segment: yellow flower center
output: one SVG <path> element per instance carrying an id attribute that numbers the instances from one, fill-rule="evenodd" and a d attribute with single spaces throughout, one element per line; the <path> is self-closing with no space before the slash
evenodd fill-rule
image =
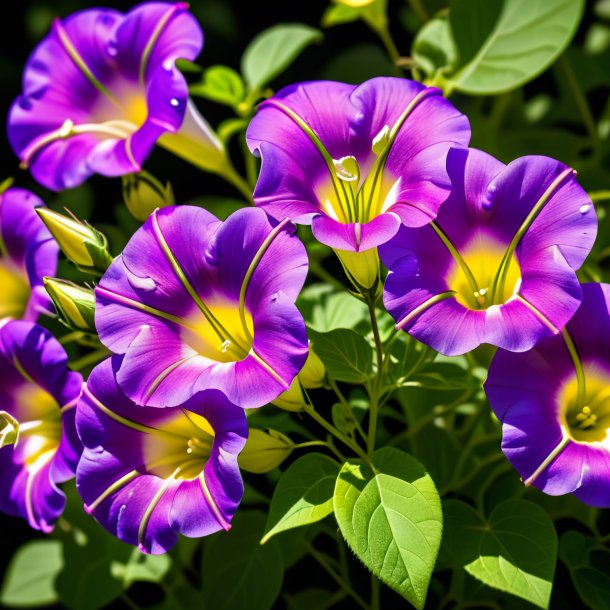
<path id="1" fill-rule="evenodd" d="M 560 415 L 564 427 L 574 441 L 586 443 L 602 443 L 606 448 L 610 448 L 610 372 L 601 370 L 597 367 L 590 365 L 584 367 L 586 386 L 583 399 L 578 400 L 578 382 L 576 376 L 572 377 L 562 388 L 559 395 Z"/>
<path id="2" fill-rule="evenodd" d="M 30 288 L 28 280 L 24 273 L 7 257 L 0 257 L 0 318 L 6 317 L 21 318 L 25 311 L 30 295 Z"/>

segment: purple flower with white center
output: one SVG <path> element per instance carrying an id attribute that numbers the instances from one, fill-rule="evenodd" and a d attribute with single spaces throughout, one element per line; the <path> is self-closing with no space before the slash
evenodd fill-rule
<path id="1" fill-rule="evenodd" d="M 610 508 L 610 342 L 610 284 L 584 284 L 582 304 L 564 329 L 562 335 L 548 338 L 526 353 L 515 353 L 499 350 L 492 361 L 485 389 L 493 411 L 503 424 L 502 449 L 527 485 L 532 485 L 550 495 L 573 494 L 582 501 L 596 507 Z"/>
<path id="2" fill-rule="evenodd" d="M 55 275 L 59 249 L 49 232 L 34 210 L 45 203 L 26 189 L 10 188 L 0 194 L 0 319 L 8 317 L 35 321 L 42 312 L 53 312 L 53 307 L 43 285 L 43 277 Z"/>
<path id="3" fill-rule="evenodd" d="M 441 208 L 437 219 L 428 226 L 417 229 L 402 227 L 393 239 L 379 249 L 380 258 L 390 271 L 384 287 L 384 305 L 397 322 L 396 326 L 443 354 L 454 355 L 468 352 L 482 343 L 489 343 L 513 351 L 527 351 L 543 338 L 559 332 L 580 305 L 581 291 L 575 272 L 581 265 L 592 247 L 597 231 L 596 214 L 589 198 L 576 181 L 574 171 L 556 160 L 539 156 L 522 157 L 506 166 L 482 151 L 455 148 L 448 155 L 448 169 L 452 182 L 452 193 Z"/>
<path id="4" fill-rule="evenodd" d="M 92 515 L 109 531 L 123 541 L 138 546 L 142 552 L 157 554 L 165 552 L 175 544 L 179 533 L 189 537 L 201 537 L 223 529 L 230 530 L 230 522 L 242 498 L 243 486 L 236 457 L 245 445 L 247 430 L 245 412 L 231 403 L 219 392 L 208 392 L 203 398 L 197 397 L 182 407 L 160 409 L 138 406 L 128 399 L 115 382 L 121 365 L 121 357 L 115 356 L 104 361 L 92 371 L 77 409 L 77 428 L 85 449 L 77 469 L 77 488 L 85 503 L 85 510 Z"/>
<path id="5" fill-rule="evenodd" d="M 327 81 L 309 82 L 288 86 L 261 104 L 247 131 L 249 148 L 262 159 L 261 172 L 254 194 L 255 203 L 277 218 L 289 217 L 294 223 L 311 224 L 314 236 L 321 242 L 339 251 L 364 252 L 386 242 L 396 233 L 401 223 L 411 227 L 423 226 L 434 219 L 441 204 L 448 196 L 450 186 L 446 170 L 446 156 L 450 147 L 469 144 L 470 132 L 468 120 L 444 98 L 440 90 L 401 78 L 375 78 L 357 86 Z"/>
<path id="6" fill-rule="evenodd" d="M 0 511 L 26 519 L 32 528 L 49 533 L 64 509 L 66 498 L 57 485 L 73 478 L 82 448 L 75 429 L 75 407 L 82 388 L 82 376 L 67 369 L 68 357 L 59 342 L 46 330 L 34 323 L 6 319 L 0 322 L 0 410 L 13 417 L 18 434 L 16 443 L 0 447 Z"/>
<path id="7" fill-rule="evenodd" d="M 171 149 L 196 142 L 202 159 L 209 155 L 211 165 L 225 157 L 221 144 L 189 100 L 187 82 L 174 64 L 178 57 L 193 61 L 202 48 L 203 36 L 198 23 L 188 11 L 188 4 L 152 2 L 138 5 L 125 15 L 112 9 L 98 8 L 79 11 L 62 20 L 55 20 L 51 31 L 32 53 L 24 71 L 23 94 L 15 100 L 8 117 L 8 136 L 14 151 L 40 184 L 55 190 L 75 187 L 94 173 L 115 176 L 139 171 L 157 141 Z"/>
<path id="8" fill-rule="evenodd" d="M 305 250 L 295 233 L 295 227 L 286 220 L 278 223 L 269 218 L 263 210 L 251 208 L 238 211 L 222 222 L 205 210 L 188 205 L 157 210 L 134 235 L 123 252 L 108 269 L 96 289 L 96 325 L 101 341 L 114 352 L 125 355 L 117 374 L 119 386 L 136 404 L 157 407 L 180 406 L 201 390 L 219 390 L 233 403 L 245 408 L 259 407 L 271 401 L 288 388 L 307 358 L 308 346 L 304 321 L 294 303 L 306 277 L 308 264 Z"/>

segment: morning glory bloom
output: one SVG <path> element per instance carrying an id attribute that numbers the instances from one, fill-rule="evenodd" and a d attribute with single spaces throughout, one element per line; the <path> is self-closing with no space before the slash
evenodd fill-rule
<path id="1" fill-rule="evenodd" d="M 50 189 L 60 190 L 78 185 L 94 173 L 111 176 L 138 172 L 156 142 L 171 149 L 196 148 L 202 164 L 215 165 L 225 159 L 221 144 L 189 100 L 187 82 L 174 64 L 177 58 L 194 60 L 202 48 L 203 37 L 200 27 L 188 10 L 188 4 L 152 2 L 138 5 L 125 15 L 113 9 L 99 8 L 83 10 L 62 20 L 56 19 L 51 31 L 30 56 L 23 75 L 23 94 L 15 100 L 8 117 L 8 139 L 25 167 L 29 167 L 36 180 Z"/>
<path id="2" fill-rule="evenodd" d="M 393 239 L 379 249 L 380 259 L 390 269 L 384 288 L 384 304 L 400 328 L 444 355 L 464 354 L 482 343 L 488 343 L 513 351 L 527 351 L 543 338 L 560 332 L 580 304 L 581 291 L 575 272 L 581 265 L 592 247 L 597 229 L 596 214 L 589 198 L 577 182 L 574 171 L 556 160 L 539 156 L 522 157 L 506 166 L 482 151 L 453 148 L 448 157 L 448 169 L 452 184 L 451 195 L 441 208 L 436 220 L 428 226 L 417 229 L 402 227 Z"/>
<path id="3" fill-rule="evenodd" d="M 201 390 L 219 390 L 233 403 L 245 408 L 259 407 L 271 401 L 288 388 L 307 358 L 308 346 L 304 321 L 294 303 L 307 275 L 307 257 L 304 247 L 295 234 L 295 227 L 286 220 L 278 223 L 269 218 L 263 210 L 252 208 L 240 210 L 222 222 L 205 210 L 190 205 L 158 209 L 133 236 L 123 252 L 108 269 L 96 289 L 96 325 L 101 341 L 113 352 L 125 355 L 117 374 L 119 386 L 136 404 L 157 407 L 180 406 Z"/>
<path id="4" fill-rule="evenodd" d="M 201 537 L 223 529 L 230 530 L 230 522 L 243 496 L 243 486 L 236 458 L 244 446 L 247 435 L 247 424 L 244 410 L 231 404 L 220 392 L 207 393 L 204 398 L 197 397 L 182 407 L 159 409 L 137 406 L 125 396 L 115 382 L 122 358 L 115 356 L 104 361 L 92 371 L 77 408 L 77 429 L 85 448 L 77 469 L 77 488 L 85 503 L 85 510 L 92 515 L 110 532 L 125 542 L 138 546 L 142 552 L 157 554 L 165 552 L 175 544 L 179 533 L 189 537 Z"/>
<path id="5" fill-rule="evenodd" d="M 469 121 L 437 90 L 413 81 L 397 78 L 375 78 L 358 86 L 326 81 L 300 83 L 286 87 L 261 104 L 247 131 L 249 149 L 262 158 L 262 167 L 254 195 L 255 203 L 277 218 L 289 217 L 294 223 L 311 224 L 314 236 L 321 242 L 339 251 L 363 252 L 383 244 L 395 234 L 401 222 L 410 227 L 422 226 L 434 219 L 441 204 L 448 196 L 450 186 L 445 167 L 447 152 L 451 146 L 468 144 L 470 137 Z"/>
<path id="6" fill-rule="evenodd" d="M 582 286 L 583 298 L 581 306 L 564 329 L 563 335 L 545 339 L 529 352 L 516 354 L 499 349 L 492 362 L 485 389 L 492 408 L 502 423 L 502 448 L 507 457 L 521 475 L 526 485 L 533 485 L 549 495 L 573 494 L 585 503 L 598 507 L 610 508 L 610 342 L 610 284 L 586 284 Z"/>
<path id="7" fill-rule="evenodd" d="M 7 317 L 35 321 L 42 312 L 52 312 L 53 308 L 43 285 L 43 277 L 55 275 L 59 250 L 51 235 L 36 213 L 35 209 L 45 204 L 31 192 L 18 188 L 9 188 L 0 194 L 0 319 Z"/>
<path id="8" fill-rule="evenodd" d="M 0 419 L 6 420 L 7 413 L 14 430 L 13 443 L 0 445 L 0 511 L 26 519 L 32 528 L 49 533 L 64 509 L 66 497 L 57 485 L 72 478 L 82 449 L 75 428 L 75 408 L 82 386 L 82 376 L 67 369 L 68 357 L 59 342 L 45 329 L 31 322 L 4 319 L 0 324 Z"/>

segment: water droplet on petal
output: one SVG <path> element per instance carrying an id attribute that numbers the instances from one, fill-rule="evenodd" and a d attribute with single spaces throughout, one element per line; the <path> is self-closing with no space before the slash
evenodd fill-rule
<path id="1" fill-rule="evenodd" d="M 591 207 L 590 205 L 582 205 L 579 210 L 582 215 L 583 213 L 583 215 L 588 213 Z"/>
<path id="2" fill-rule="evenodd" d="M 226 353 L 231 344 L 231 343 L 228 339 L 224 341 L 223 342 L 221 348 L 222 353 Z"/>
<path id="3" fill-rule="evenodd" d="M 109 43 L 107 48 L 108 54 L 112 57 L 116 57 L 118 53 L 118 49 L 117 48 L 116 43 L 112 42 L 110 43 Z"/>
<path id="4" fill-rule="evenodd" d="M 174 64 L 174 60 L 172 59 L 166 59 L 162 64 L 164 69 L 169 72 L 173 70 Z"/>
<path id="5" fill-rule="evenodd" d="M 180 100 L 179 100 L 176 98 L 172 98 L 170 101 L 171 106 L 176 107 L 178 107 L 180 104 Z"/>

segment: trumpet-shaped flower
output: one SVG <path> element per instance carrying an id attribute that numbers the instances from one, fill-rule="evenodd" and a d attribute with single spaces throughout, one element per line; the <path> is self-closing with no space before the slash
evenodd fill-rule
<path id="1" fill-rule="evenodd" d="M 192 60 L 200 53 L 203 42 L 201 29 L 185 3 L 152 2 L 138 5 L 125 15 L 112 9 L 99 8 L 80 11 L 62 20 L 55 20 L 51 31 L 30 56 L 23 76 L 23 94 L 14 101 L 8 120 L 8 136 L 14 151 L 42 185 L 55 190 L 74 187 L 95 173 L 111 176 L 137 172 L 157 141 L 173 149 L 188 141 L 198 143 L 201 158 L 208 156 L 212 165 L 224 158 L 223 147 L 189 101 L 187 83 L 175 65 L 177 58 Z"/>
<path id="2" fill-rule="evenodd" d="M 185 407 L 162 409 L 137 406 L 125 396 L 115 381 L 122 357 L 115 356 L 104 361 L 92 371 L 77 408 L 77 429 L 85 448 L 77 469 L 77 488 L 85 503 L 85 510 L 92 515 L 110 532 L 125 542 L 138 546 L 144 552 L 156 554 L 165 552 L 174 545 L 180 533 L 189 537 L 200 537 L 230 527 L 230 522 L 244 493 L 236 457 L 246 443 L 247 425 L 244 411 L 232 404 L 219 392 L 206 393 L 205 398 L 196 397 Z"/>
<path id="3" fill-rule="evenodd" d="M 57 485 L 72 478 L 82 449 L 75 429 L 75 408 L 82 386 L 82 376 L 67 369 L 68 358 L 62 347 L 47 330 L 33 323 L 6 319 L 0 322 L 0 411 L 8 415 L 12 423 L 14 443 L 0 447 L 0 511 L 26 519 L 31 527 L 46 532 L 52 531 L 54 523 L 61 514 L 65 504 L 65 496 Z"/>
<path id="4" fill-rule="evenodd" d="M 263 406 L 288 388 L 307 358 L 308 346 L 304 321 L 294 303 L 306 277 L 307 259 L 304 247 L 294 233 L 294 227 L 287 220 L 275 224 L 262 210 L 253 208 L 237 211 L 223 223 L 202 208 L 179 206 L 156 211 L 134 235 L 123 252 L 109 268 L 96 289 L 96 326 L 101 340 L 113 352 L 125 355 L 117 374 L 120 387 L 136 404 L 157 407 L 173 407 L 183 404 L 201 390 L 221 390 L 232 403 L 245 408 Z"/>
<path id="5" fill-rule="evenodd" d="M 45 204 L 31 192 L 17 188 L 10 188 L 0 194 L 0 318 L 9 317 L 35 321 L 41 312 L 52 311 L 52 305 L 43 285 L 43 277 L 55 274 L 57 266 L 58 248 L 51 235 L 37 215 L 35 209 Z"/>
<path id="6" fill-rule="evenodd" d="M 485 389 L 493 410 L 502 423 L 502 450 L 523 478 L 526 485 L 532 485 L 551 495 L 573 494 L 585 503 L 599 507 L 610 508 L 610 342 L 610 284 L 584 284 L 583 299 L 579 309 L 564 329 L 563 335 L 547 338 L 530 351 L 518 354 L 499 350 L 492 361 Z"/>
<path id="7" fill-rule="evenodd" d="M 449 194 L 449 182 L 446 170 L 446 158 L 449 147 L 468 144 L 470 137 L 469 121 L 443 97 L 441 91 L 407 79 L 375 78 L 357 86 L 334 82 L 309 82 L 288 86 L 261 104 L 247 131 L 249 148 L 262 159 L 261 173 L 254 193 L 255 203 L 277 218 L 289 217 L 296 223 L 311 224 L 314 236 L 321 242 L 339 251 L 362 252 L 384 243 L 396 233 L 401 223 L 413 227 L 425 225 L 435 218 L 439 207 Z M 343 263 L 350 268 L 352 261 L 348 257 Z"/>
<path id="8" fill-rule="evenodd" d="M 576 273 L 593 245 L 597 228 L 596 214 L 589 198 L 576 181 L 574 171 L 557 161 L 546 157 L 522 157 L 505 166 L 490 156 L 477 150 L 453 149 L 448 156 L 448 168 L 452 183 L 451 195 L 441 208 L 437 219 L 428 226 L 416 229 L 402 227 L 393 239 L 379 249 L 380 258 L 390 271 L 384 289 L 384 304 L 400 328 L 436 350 L 449 356 L 464 353 L 484 342 L 513 351 L 526 351 L 541 339 L 559 332 L 580 305 L 581 292 Z"/>

